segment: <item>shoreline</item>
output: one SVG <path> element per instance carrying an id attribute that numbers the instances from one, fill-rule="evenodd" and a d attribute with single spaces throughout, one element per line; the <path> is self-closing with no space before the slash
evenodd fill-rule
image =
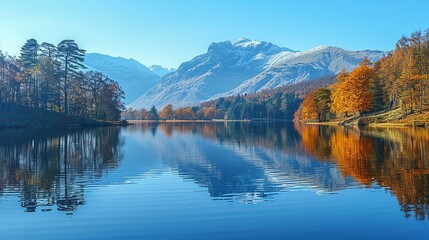
<path id="1" fill-rule="evenodd" d="M 429 112 L 427 108 L 425 111 L 419 112 L 414 112 L 410 114 L 406 114 L 399 108 L 375 113 L 369 113 L 365 115 L 358 117 L 350 117 L 346 119 L 337 119 L 333 121 L 327 122 L 309 122 L 301 121 L 308 125 L 321 125 L 356 126 L 360 126 L 376 128 L 399 128 L 414 127 L 429 128 Z"/>
<path id="2" fill-rule="evenodd" d="M 0 105 L 0 129 L 66 129 L 75 129 L 91 127 L 100 127 L 123 126 L 129 125 L 127 121 L 107 121 L 99 120 L 77 116 L 69 115 L 59 112 L 48 110 L 38 109 L 24 106 L 4 105 Z"/>
<path id="3" fill-rule="evenodd" d="M 111 122 L 97 121 L 96 123 L 92 122 L 93 123 L 88 123 L 84 122 L 80 123 L 52 123 L 42 124 L 20 123 L 0 123 L 0 130 L 5 129 L 81 129 L 85 128 L 102 127 L 126 126 L 130 125 L 129 123 L 115 122 Z M 97 120 L 92 120 L 95 121 Z"/>
<path id="4" fill-rule="evenodd" d="M 300 121 L 306 124 L 307 125 L 321 125 L 336 126 L 340 126 L 339 123 L 341 123 L 337 121 L 335 122 L 308 122 Z"/>
<path id="5" fill-rule="evenodd" d="M 217 119 L 214 119 L 210 120 L 126 120 L 130 125 L 134 124 L 143 123 L 210 123 L 229 122 L 244 122 L 248 123 L 253 122 L 251 123 L 264 122 L 294 122 L 291 120 L 280 120 L 276 119 L 272 120 L 252 120 L 248 119 L 242 120 L 231 120 Z"/>
<path id="6" fill-rule="evenodd" d="M 218 119 L 214 119 L 212 120 L 126 120 L 129 124 L 144 123 L 203 123 L 222 122 L 254 122 L 256 121 L 246 120 L 226 120 Z"/>
<path id="7" fill-rule="evenodd" d="M 406 123 L 371 123 L 367 125 L 359 125 L 363 127 L 367 127 L 378 128 L 378 127 L 382 128 L 399 127 L 397 128 L 404 127 L 423 127 L 425 126 L 414 125 Z M 341 122 L 319 122 L 321 123 L 315 122 L 304 122 L 304 124 L 309 125 L 317 125 L 324 126 L 322 125 L 329 126 L 341 126 L 339 123 Z M 355 124 L 350 124 L 348 125 L 343 125 L 346 126 L 359 126 Z"/>

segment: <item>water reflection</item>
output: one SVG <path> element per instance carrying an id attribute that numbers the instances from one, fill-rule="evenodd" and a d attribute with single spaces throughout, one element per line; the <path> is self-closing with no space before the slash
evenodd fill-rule
<path id="1" fill-rule="evenodd" d="M 313 191 L 319 194 L 329 194 L 352 188 L 384 188 L 395 197 L 406 217 L 415 216 L 419 221 L 429 218 L 429 170 L 428 162 L 429 130 L 412 128 L 394 129 L 347 128 L 330 126 L 309 126 L 287 123 L 144 123 L 123 128 L 102 128 L 79 131 L 0 130 L 0 193 L 4 196 L 18 196 L 21 207 L 28 212 L 57 210 L 71 213 L 86 203 L 85 194 L 92 185 L 98 182 L 108 185 L 112 183 L 114 174 L 123 178 L 133 177 L 144 181 L 155 173 L 175 174 L 208 192 L 212 199 L 244 203 L 275 200 L 278 193 L 294 191 Z M 136 193 L 125 192 L 131 196 Z"/>
<path id="2" fill-rule="evenodd" d="M 80 131 L 36 130 L 0 130 L 0 190 L 2 195 L 13 195 L 18 194 L 21 206 L 28 212 L 35 212 L 39 207 L 43 211 L 50 211 L 55 208 L 59 211 L 65 211 L 70 212 L 76 210 L 78 206 L 85 203 L 84 193 L 86 185 L 95 179 L 101 178 L 104 171 L 115 168 L 122 159 L 121 146 L 119 135 L 119 129 L 109 128 Z"/>
<path id="3" fill-rule="evenodd" d="M 351 177 L 368 187 L 376 185 L 384 187 L 395 195 L 400 206 L 406 217 L 410 217 L 413 211 L 417 220 L 423 220 L 429 218 L 429 171 L 427 150 L 429 150 L 429 133 L 427 129 L 421 128 L 408 128 L 394 129 L 354 128 L 350 129 L 346 128 L 296 125 L 297 130 L 301 132 L 304 149 L 314 155 L 320 160 L 329 160 L 337 163 L 342 175 Z"/>
<path id="4" fill-rule="evenodd" d="M 167 139 L 159 142 L 158 152 L 175 152 L 171 155 L 163 155 L 162 159 L 171 167 L 175 167 L 183 177 L 193 180 L 200 185 L 206 187 L 213 198 L 226 198 L 230 197 L 246 202 L 254 202 L 282 191 L 291 191 L 295 189 L 309 189 L 322 193 L 336 192 L 345 189 L 363 186 L 368 188 L 383 187 L 396 197 L 402 211 L 409 217 L 413 214 L 419 221 L 429 217 L 429 171 L 427 151 L 429 142 L 429 134 L 427 129 L 405 128 L 401 129 L 347 128 L 331 126 L 306 126 L 299 124 L 269 123 L 162 123 L 156 124 L 143 124 L 129 127 L 128 131 L 150 131 L 155 134 L 154 128 L 162 130 Z M 216 142 L 222 147 L 205 146 L 204 142 L 194 142 L 196 135 Z M 176 146 L 171 142 L 177 142 L 183 134 L 187 137 Z M 194 153 L 189 155 L 182 153 Z"/>
<path id="5" fill-rule="evenodd" d="M 161 157 L 161 161 L 178 172 L 183 178 L 192 180 L 202 187 L 206 187 L 211 196 L 216 199 L 236 200 L 246 203 L 251 203 L 269 199 L 274 195 L 282 191 L 313 190 L 319 193 L 330 193 L 359 185 L 349 177 L 342 177 L 335 164 L 316 161 L 313 156 L 303 151 L 299 132 L 291 124 L 277 123 L 264 123 L 160 123 L 156 125 L 161 131 L 154 142 L 141 142 L 145 145 L 152 144 Z M 150 123 L 144 123 L 139 125 L 130 126 L 127 130 L 131 133 L 152 133 L 155 125 Z"/>

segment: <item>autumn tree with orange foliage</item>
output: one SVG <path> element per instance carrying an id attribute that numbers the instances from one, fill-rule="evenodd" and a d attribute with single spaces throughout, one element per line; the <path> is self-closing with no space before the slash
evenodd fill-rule
<path id="1" fill-rule="evenodd" d="M 316 120 L 320 122 L 329 120 L 330 114 L 331 90 L 327 88 L 320 88 L 310 92 L 301 105 L 302 111 L 302 120 Z"/>
<path id="2" fill-rule="evenodd" d="M 337 114 L 341 114 L 354 113 L 360 114 L 361 112 L 366 111 L 370 109 L 372 105 L 372 95 L 370 91 L 373 84 L 373 79 L 375 75 L 374 69 L 369 65 L 369 61 L 365 59 L 361 63 L 360 65 L 349 74 L 345 76 L 343 72 L 339 81 L 335 84 L 333 89 L 331 110 Z"/>
<path id="3" fill-rule="evenodd" d="M 191 107 L 186 107 L 184 108 L 179 108 L 175 110 L 174 111 L 174 118 L 176 119 L 187 120 L 191 120 L 195 119 L 195 114 Z"/>
<path id="4" fill-rule="evenodd" d="M 163 109 L 159 114 L 159 118 L 165 120 L 169 120 L 173 119 L 174 115 L 173 109 L 173 105 L 169 104 L 168 105 L 163 108 Z"/>
<path id="5" fill-rule="evenodd" d="M 423 32 L 419 31 L 412 33 L 410 37 L 403 36 L 397 43 L 395 49 L 379 60 L 380 67 L 376 72 L 384 87 L 384 96 L 385 102 L 389 103 L 387 107 L 389 109 L 401 107 L 405 114 L 409 114 L 417 110 L 421 112 L 426 109 L 429 102 L 429 98 L 426 93 L 429 83 L 429 29 Z"/>
<path id="6" fill-rule="evenodd" d="M 205 108 L 202 110 L 203 116 L 204 119 L 211 120 L 215 118 L 216 116 L 217 111 L 216 110 L 213 106 L 211 106 L 206 108 Z"/>
<path id="7" fill-rule="evenodd" d="M 340 94 L 341 91 L 345 91 L 340 88 L 342 88 L 346 86 L 342 83 L 344 83 L 348 75 L 348 74 L 345 69 L 341 69 L 343 70 L 337 75 L 336 79 L 336 83 L 335 83 L 329 87 L 332 89 L 332 93 L 331 98 L 332 102 L 330 107 L 331 111 L 338 114 L 338 115 L 342 115 L 344 114 L 347 118 L 349 109 L 346 109 L 343 103 L 347 101 L 347 95 L 345 94 Z"/>

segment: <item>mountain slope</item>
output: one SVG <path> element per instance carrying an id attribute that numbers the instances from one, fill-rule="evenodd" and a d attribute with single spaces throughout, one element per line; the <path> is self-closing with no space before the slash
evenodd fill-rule
<path id="1" fill-rule="evenodd" d="M 150 108 L 153 104 L 159 109 L 171 102 L 175 107 L 192 106 L 206 100 L 228 95 L 249 93 L 294 83 L 313 80 L 322 77 L 336 75 L 343 67 L 349 71 L 356 67 L 363 58 L 367 57 L 371 61 L 377 61 L 384 53 L 380 51 L 349 51 L 334 47 L 321 46 L 304 52 L 297 52 L 290 49 L 279 47 L 271 43 L 246 39 L 240 39 L 233 43 L 228 41 L 210 44 L 207 53 L 196 57 L 190 61 L 181 64 L 178 70 L 163 77 L 159 83 L 144 94 L 136 101 L 129 106 L 133 108 Z"/>
<path id="2" fill-rule="evenodd" d="M 112 79 L 118 82 L 125 92 L 125 103 L 128 104 L 137 99 L 142 93 L 147 91 L 158 83 L 160 79 L 160 76 L 156 74 L 144 65 L 133 59 L 127 59 L 120 57 L 113 57 L 97 53 L 88 53 L 85 58 L 85 64 L 89 70 L 94 70 L 99 71 L 108 76 Z"/>
<path id="3" fill-rule="evenodd" d="M 383 52 L 366 50 L 364 51 L 349 51 L 334 47 L 324 46 L 320 46 L 305 52 L 297 52 L 293 53 L 287 52 L 282 52 L 271 57 L 267 63 L 264 71 L 252 78 L 247 80 L 231 91 L 213 96 L 215 97 L 234 95 L 255 92 L 265 89 L 270 89 L 284 85 L 307 81 L 317 79 L 323 77 L 336 75 L 344 68 L 348 71 L 352 70 L 366 57 L 373 63 L 383 56 Z"/>

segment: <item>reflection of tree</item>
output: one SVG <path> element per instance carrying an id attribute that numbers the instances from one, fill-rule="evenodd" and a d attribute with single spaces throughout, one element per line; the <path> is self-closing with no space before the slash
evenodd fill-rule
<path id="1" fill-rule="evenodd" d="M 315 155 L 318 159 L 322 159 L 329 160 L 331 153 L 331 144 L 328 138 L 327 140 L 325 136 L 330 136 L 335 129 L 332 127 L 328 127 L 316 125 L 306 125 L 295 122 L 295 128 L 299 131 L 301 135 L 303 148 L 307 151 Z"/>
<path id="2" fill-rule="evenodd" d="M 414 211 L 416 218 L 421 220 L 429 218 L 429 173 L 427 153 L 429 145 L 428 134 L 427 130 L 421 129 L 401 129 L 400 131 L 402 136 L 401 141 L 393 142 L 385 146 L 386 152 L 386 161 L 383 165 L 383 174 L 380 178 L 381 184 L 389 187 L 396 196 L 400 205 L 402 210 L 405 212 L 407 217 Z"/>
<path id="3" fill-rule="evenodd" d="M 371 184 L 373 176 L 375 175 L 375 163 L 372 158 L 374 151 L 374 146 L 375 142 L 373 138 L 367 138 L 346 129 L 340 128 L 331 135 L 330 140 L 333 158 L 337 161 L 340 169 L 344 176 L 352 176 L 358 181 L 368 186 Z"/>
<path id="4" fill-rule="evenodd" d="M 354 184 L 350 179 L 343 179 L 333 164 L 321 163 L 304 154 L 300 147 L 300 136 L 291 123 L 257 122 L 242 123 L 238 122 L 202 123 L 164 123 L 160 122 L 159 127 L 162 132 L 155 142 L 159 154 L 164 162 L 168 163 L 169 167 L 178 171 L 183 178 L 190 179 L 202 186 L 207 187 L 208 191 L 212 197 L 226 199 L 231 198 L 247 203 L 263 199 L 285 189 L 294 187 L 303 188 L 309 187 L 326 192 L 336 191 Z M 129 131 L 150 134 L 153 124 L 149 122 L 128 127 Z M 201 141 L 201 137 L 211 140 L 209 141 Z"/>
<path id="5" fill-rule="evenodd" d="M 429 146 L 429 135 L 426 129 L 407 128 L 391 130 L 387 129 L 359 129 L 335 128 L 328 134 L 322 133 L 324 127 L 316 127 L 311 126 L 299 128 L 302 136 L 304 148 L 309 152 L 320 158 L 320 152 L 330 152 L 330 159 L 337 162 L 343 176 L 351 176 L 363 184 L 368 186 L 372 184 L 378 184 L 387 188 L 395 195 L 402 209 L 408 218 L 413 211 L 416 218 L 422 220 L 429 217 L 429 174 L 428 157 L 427 153 Z M 327 141 L 330 150 L 326 150 L 326 145 L 316 144 L 322 141 Z M 315 131 L 309 135 L 308 131 Z"/>
<path id="6" fill-rule="evenodd" d="M 172 137 L 173 135 L 173 130 L 171 124 L 161 124 L 160 126 L 162 130 L 168 137 Z"/>
<path id="7" fill-rule="evenodd" d="M 33 212 L 40 207 L 44 210 L 51 210 L 51 206 L 57 205 L 59 211 L 75 211 L 79 205 L 84 204 L 84 189 L 87 182 L 101 177 L 104 170 L 115 168 L 122 157 L 121 152 L 121 145 L 118 128 L 99 128 L 80 131 L 50 130 L 0 130 L 0 189 L 2 193 L 17 192 L 21 200 L 21 206 L 25 208 L 27 212 Z"/>

